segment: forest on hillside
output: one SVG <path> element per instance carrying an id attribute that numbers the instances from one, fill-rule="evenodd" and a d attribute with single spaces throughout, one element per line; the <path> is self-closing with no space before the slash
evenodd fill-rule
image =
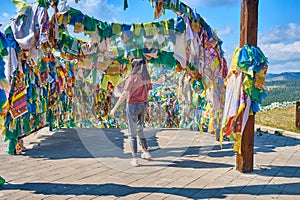
<path id="1" fill-rule="evenodd" d="M 262 104 L 260 105 L 264 106 L 269 105 L 274 102 L 294 101 L 300 100 L 300 81 L 299 79 L 297 80 L 282 80 L 265 82 L 265 88 L 267 96 L 266 98 L 262 100 Z"/>

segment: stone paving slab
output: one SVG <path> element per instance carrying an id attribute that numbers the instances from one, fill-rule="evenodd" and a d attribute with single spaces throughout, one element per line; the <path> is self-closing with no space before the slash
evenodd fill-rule
<path id="1" fill-rule="evenodd" d="M 145 132 L 153 158 L 151 161 L 140 160 L 141 166 L 136 168 L 130 166 L 130 153 L 127 135 L 127 130 L 113 129 L 69 129 L 52 132 L 42 129 L 39 134 L 30 135 L 24 139 L 27 150 L 23 155 L 10 155 L 6 153 L 8 143 L 0 143 L 0 175 L 4 177 L 7 182 L 0 190 L 0 199 L 59 199 L 157 199 L 267 199 L 299 199 L 300 191 L 300 134 L 291 134 L 280 136 L 268 133 L 255 133 L 255 139 L 254 172 L 243 174 L 235 170 L 235 154 L 232 150 L 232 143 L 224 142 L 222 150 L 212 134 L 178 129 L 146 129 Z"/>

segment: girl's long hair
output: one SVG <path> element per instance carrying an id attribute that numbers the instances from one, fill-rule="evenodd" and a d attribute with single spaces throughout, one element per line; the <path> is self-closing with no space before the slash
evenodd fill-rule
<path id="1" fill-rule="evenodd" d="M 141 75 L 141 77 L 143 81 L 147 81 L 151 79 L 151 78 L 147 69 L 147 67 L 145 59 L 141 58 L 134 58 L 132 61 L 132 70 L 130 74 L 136 74 Z"/>

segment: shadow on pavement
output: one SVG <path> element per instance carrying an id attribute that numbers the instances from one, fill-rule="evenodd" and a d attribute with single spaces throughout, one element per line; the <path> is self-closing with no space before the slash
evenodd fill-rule
<path id="1" fill-rule="evenodd" d="M 265 165 L 260 165 L 256 167 L 260 168 L 250 173 L 254 173 L 257 174 L 261 176 L 272 176 L 290 178 L 300 178 L 300 166 L 283 166 Z"/>
<path id="2" fill-rule="evenodd" d="M 276 152 L 276 148 L 284 147 L 288 147 L 300 145 L 300 139 L 292 137 L 282 135 L 278 135 L 269 133 L 261 132 L 255 132 L 254 139 L 254 154 L 261 153 L 267 153 Z M 199 148 L 212 150 L 206 154 L 210 157 L 215 157 L 234 156 L 236 152 L 233 152 L 233 144 L 232 142 L 228 142 L 224 144 L 222 150 L 218 145 L 210 146 L 203 146 L 199 147 Z"/>
<path id="3" fill-rule="evenodd" d="M 144 164 L 141 166 L 149 166 L 153 167 L 158 166 L 166 167 L 167 166 L 171 167 L 184 168 L 200 169 L 209 168 L 230 168 L 234 167 L 234 165 L 222 163 L 206 162 L 202 161 L 186 160 L 179 160 L 181 161 L 173 160 L 169 160 L 157 158 L 157 159 L 154 160 L 163 164 L 153 164 L 151 161 L 151 165 Z M 165 163 L 167 164 L 164 164 Z"/>
<path id="4" fill-rule="evenodd" d="M 113 156 L 127 158 L 131 156 L 130 154 L 124 156 L 124 144 L 126 139 L 128 138 L 126 134 L 119 129 L 94 129 L 91 134 L 83 129 L 80 130 L 80 134 L 76 129 L 62 129 L 50 135 L 41 135 L 37 138 L 41 140 L 35 144 L 31 149 L 27 149 L 25 155 L 34 158 L 62 159 L 71 158 L 90 158 L 109 157 Z M 161 129 L 151 129 L 149 130 L 145 130 L 145 135 L 147 135 L 147 140 L 150 151 L 154 152 L 162 149 L 166 152 L 168 156 L 177 156 L 179 151 L 183 152 L 182 156 L 199 156 L 199 151 L 203 151 L 201 146 L 182 146 L 178 147 L 175 145 L 160 147 L 158 140 L 157 134 Z M 208 150 L 219 148 L 212 145 Z M 163 136 L 166 143 L 168 143 L 169 141 Z M 174 138 L 170 138 L 170 142 L 172 142 Z M 206 148 L 205 154 L 209 153 Z M 90 153 L 94 151 L 99 153 Z M 104 151 L 113 151 L 108 153 Z M 227 152 L 231 155 L 233 152 Z M 104 153 L 100 153 L 102 150 Z M 165 156 L 162 153 L 161 156 Z"/>
<path id="5" fill-rule="evenodd" d="M 127 158 L 131 157 L 130 153 L 124 153 L 124 143 L 127 136 L 119 129 L 95 129 L 93 134 L 97 134 L 97 131 L 101 131 L 102 139 L 98 137 L 98 141 L 104 139 L 110 143 L 111 143 L 110 147 L 106 147 L 107 152 L 103 151 L 103 147 L 98 146 L 93 143 L 93 146 L 96 146 L 96 150 L 100 152 L 99 154 L 91 154 L 91 151 L 87 150 L 86 144 L 83 144 L 81 137 L 75 129 L 69 129 L 65 130 L 60 130 L 49 136 L 39 136 L 41 142 L 32 148 L 27 150 L 25 156 L 36 158 L 56 159 L 77 158 L 108 158 L 112 157 Z M 221 163 L 216 163 L 200 161 L 187 160 L 169 160 L 170 157 L 175 157 L 179 155 L 178 152 L 183 152 L 180 156 L 193 157 L 198 157 L 202 155 L 210 157 L 231 157 L 235 155 L 232 149 L 232 143 L 225 142 L 222 149 L 217 145 L 211 145 L 179 147 L 166 147 L 160 148 L 158 143 L 157 132 L 161 130 L 150 130 L 150 134 L 147 140 L 153 154 L 157 153 L 157 150 L 161 151 L 155 158 L 156 161 L 160 161 L 162 164 L 157 165 L 164 165 L 165 162 L 169 166 L 183 168 L 222 168 L 233 167 L 233 165 Z M 274 152 L 277 147 L 291 146 L 295 146 L 299 145 L 299 139 L 286 136 L 282 136 L 266 133 L 261 134 L 256 132 L 255 135 L 255 153 L 262 152 L 266 153 L 270 152 Z M 259 169 L 252 172 L 263 176 L 296 177 L 299 177 L 299 166 L 269 166 L 258 166 Z M 91 140 L 95 140 L 89 133 L 85 133 Z M 156 166 L 155 164 L 150 166 Z"/>
<path id="6" fill-rule="evenodd" d="M 25 155 L 34 158 L 60 159 L 73 158 L 100 158 L 109 157 L 130 158 L 132 153 L 124 153 L 124 148 L 125 140 L 129 137 L 119 129 L 96 129 L 96 128 L 92 130 L 91 134 L 83 129 L 80 130 L 80 134 L 76 129 L 63 129 L 56 132 L 51 135 L 41 135 L 38 137 L 41 141 L 34 145 L 32 149 L 27 149 Z M 149 129 L 144 131 L 147 136 L 147 141 L 150 151 L 156 153 L 154 152 L 158 150 L 162 150 L 158 142 L 157 134 L 161 129 Z M 173 156 L 178 155 L 178 151 L 186 152 L 185 151 L 190 147 L 184 147 L 172 148 L 164 147 L 164 152 L 168 152 L 168 156 Z M 200 151 L 198 149 L 197 153 Z"/>
<path id="7" fill-rule="evenodd" d="M 60 130 L 56 132 L 49 136 L 42 135 L 38 138 L 42 140 L 38 144 L 33 146 L 31 149 L 27 149 L 25 155 L 34 158 L 42 158 L 55 159 L 78 158 L 91 158 L 93 157 L 87 150 L 82 143 L 76 130 L 74 129 L 69 129 L 65 130 Z"/>
<path id="8" fill-rule="evenodd" d="M 96 146 L 97 150 L 102 151 L 100 150 L 111 151 L 118 150 L 118 153 L 113 155 L 114 156 L 125 158 L 131 157 L 131 154 L 127 153 L 123 153 L 125 140 L 125 139 L 129 138 L 119 129 L 93 129 L 93 134 L 85 133 L 81 128 L 80 133 L 75 129 L 63 129 L 56 132 L 51 135 L 41 135 L 37 138 L 42 141 L 36 143 L 31 149 L 27 149 L 25 155 L 34 158 L 60 159 L 75 158 L 112 157 L 111 153 L 105 153 L 100 154 L 96 153 L 91 153 L 89 147 Z M 160 129 L 154 130 L 155 129 L 148 131 L 147 136 L 147 140 L 150 150 L 156 150 L 160 148 L 157 142 L 156 134 Z M 98 133 L 99 133 L 97 137 L 93 137 Z M 92 140 L 92 142 L 86 141 L 88 140 Z M 104 142 L 106 144 L 101 146 Z"/>
<path id="9" fill-rule="evenodd" d="M 254 152 L 255 153 L 262 152 L 266 153 L 271 152 L 276 152 L 275 148 L 286 147 L 295 146 L 300 145 L 300 139 L 283 135 L 279 135 L 263 132 L 255 132 L 255 140 L 254 147 L 255 145 Z"/>
<path id="10" fill-rule="evenodd" d="M 60 130 L 49 136 L 45 136 L 41 135 L 39 138 L 41 139 L 40 143 L 32 148 L 27 150 L 25 155 L 34 158 L 43 158 L 57 160 L 57 159 L 78 158 L 118 158 L 129 159 L 132 155 L 129 153 L 124 153 L 124 144 L 127 137 L 120 129 L 96 129 L 92 130 L 92 135 L 88 132 L 84 133 L 82 129 L 80 133 L 73 129 L 69 129 L 65 130 Z M 147 139 L 151 152 L 156 162 L 151 162 L 151 165 L 144 165 L 149 167 L 168 166 L 182 168 L 194 168 L 198 169 L 209 168 L 224 168 L 233 167 L 233 165 L 220 163 L 206 162 L 202 161 L 184 160 L 182 158 L 183 156 L 194 157 L 199 157 L 201 146 L 168 146 L 160 147 L 158 141 L 157 134 L 160 130 L 156 130 L 148 130 Z M 97 131 L 102 132 L 98 135 L 103 135 L 98 138 L 92 137 L 97 135 Z M 95 142 L 94 140 L 102 140 L 102 143 Z M 205 154 L 209 153 L 210 149 L 206 149 Z M 217 147 L 212 146 L 212 149 L 219 149 Z M 81 139 L 84 134 L 85 139 Z"/>
<path id="11" fill-rule="evenodd" d="M 182 161 L 176 161 L 172 164 L 168 166 L 174 167 L 185 168 L 193 168 L 197 169 L 206 168 L 225 168 L 234 167 L 233 165 L 221 163 L 206 162 L 202 161 L 186 160 Z"/>
<path id="12" fill-rule="evenodd" d="M 60 130 L 49 136 L 39 136 L 41 142 L 32 148 L 27 150 L 25 155 L 36 158 L 62 159 L 67 158 L 91 158 L 96 156 L 90 153 L 82 142 L 82 138 L 75 129 L 68 129 L 66 130 Z M 300 145 L 300 139 L 286 136 L 280 136 L 273 134 L 256 132 L 255 134 L 254 153 L 262 152 L 266 153 L 271 152 L 275 152 L 277 147 L 295 146 Z M 186 147 L 183 156 L 199 156 L 199 152 L 211 157 L 217 157 L 234 156 L 235 154 L 232 149 L 232 143 L 223 143 L 223 148 L 220 149 L 219 145 L 195 146 Z M 115 149 L 122 150 L 124 149 L 124 142 L 127 137 L 120 129 L 98 129 L 103 135 L 103 137 L 110 142 Z M 147 139 L 151 152 L 160 149 L 159 145 L 157 141 L 158 140 L 156 134 L 159 130 L 151 131 L 150 135 Z M 167 152 L 171 153 L 179 149 L 170 148 Z M 101 141 L 101 138 L 97 139 Z M 101 156 L 105 156 L 103 153 Z"/>
<path id="13" fill-rule="evenodd" d="M 81 194 L 89 195 L 108 196 L 112 195 L 118 197 L 123 197 L 131 194 L 144 193 L 152 193 L 169 194 L 176 195 L 182 197 L 198 199 L 215 197 L 213 198 L 226 198 L 226 195 L 236 194 L 240 194 L 257 195 L 257 191 L 259 191 L 259 195 L 300 195 L 300 183 L 291 183 L 260 185 L 236 186 L 231 186 L 219 188 L 190 188 L 164 187 L 166 188 L 158 187 L 133 187 L 125 185 L 119 184 L 110 183 L 104 184 L 71 184 L 49 183 L 27 183 L 23 184 L 7 184 L 2 187 L 2 190 L 12 190 L 33 191 L 34 194 L 55 195 L 83 195 Z"/>

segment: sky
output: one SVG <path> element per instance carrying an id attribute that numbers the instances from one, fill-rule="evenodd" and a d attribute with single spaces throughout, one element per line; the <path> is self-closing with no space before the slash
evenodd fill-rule
<path id="1" fill-rule="evenodd" d="M 269 64 L 268 73 L 296 72 L 300 72 L 300 0 L 259 0 L 258 23 L 258 46 L 269 59 Z M 180 0 L 195 9 L 206 21 L 212 28 L 216 30 L 219 37 L 223 42 L 222 48 L 225 52 L 225 56 L 229 66 L 231 60 L 232 54 L 239 45 L 240 31 L 240 14 L 241 0 Z M 154 21 L 154 10 L 148 0 L 128 0 L 128 8 L 124 11 L 123 6 L 124 0 L 80 0 L 76 5 L 75 0 L 67 0 L 71 6 L 80 10 L 84 13 L 103 21 L 127 23 L 125 24 L 148 22 Z M 11 18 L 16 15 L 16 9 L 11 0 L 0 0 L 2 5 L 0 8 L 0 24 L 4 25 L 9 23 Z M 157 20 L 162 20 L 177 17 L 172 11 L 167 11 L 165 15 Z M 25 0 L 29 3 L 33 3 L 36 0 Z"/>

